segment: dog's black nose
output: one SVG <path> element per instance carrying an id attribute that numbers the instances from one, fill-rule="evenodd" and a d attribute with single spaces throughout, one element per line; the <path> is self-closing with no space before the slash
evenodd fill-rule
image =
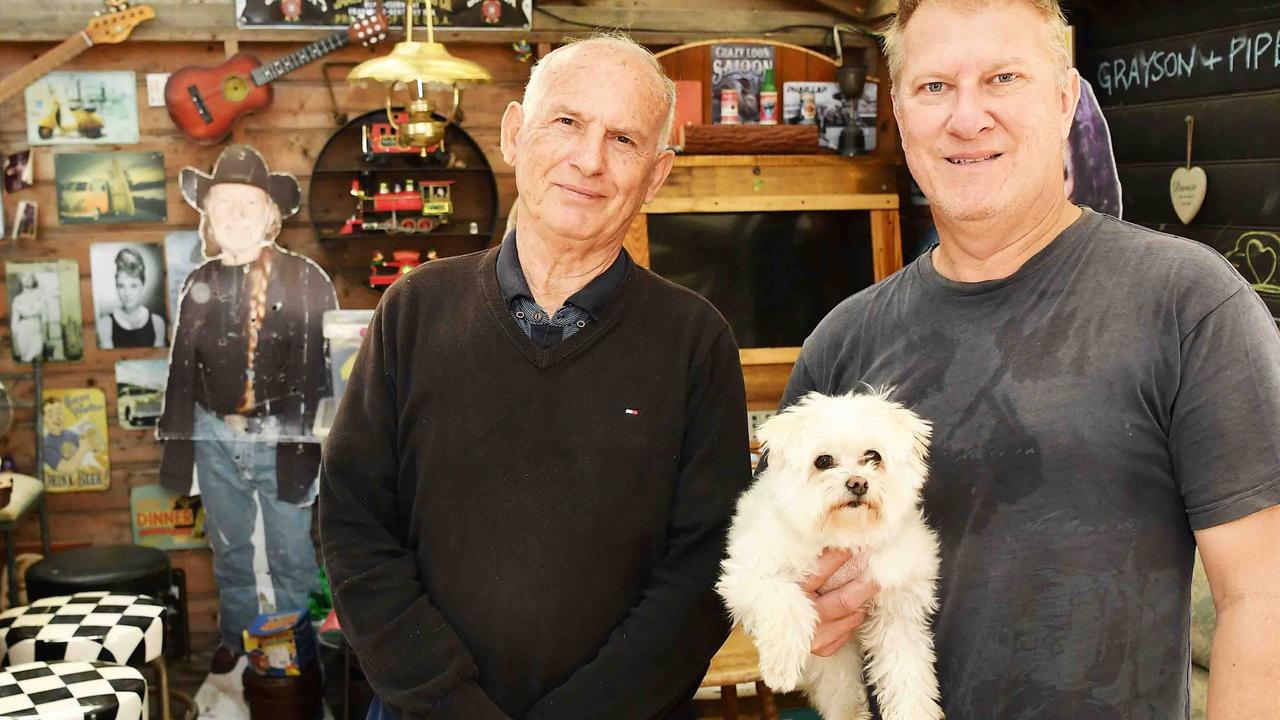
<path id="1" fill-rule="evenodd" d="M 866 481 L 862 480 L 850 480 L 846 482 L 846 488 L 854 495 L 860 498 L 865 495 L 868 489 L 868 485 Z"/>

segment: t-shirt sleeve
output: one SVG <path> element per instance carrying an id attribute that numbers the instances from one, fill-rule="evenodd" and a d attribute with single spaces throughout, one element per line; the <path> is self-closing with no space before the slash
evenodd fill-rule
<path id="1" fill-rule="evenodd" d="M 819 389 L 809 369 L 811 352 L 807 344 L 800 354 L 793 368 L 779 406 L 780 410 L 795 403 L 809 393 Z"/>
<path id="2" fill-rule="evenodd" d="M 1169 437 L 1170 450 L 1175 472 L 1191 527 L 1198 530 L 1228 522 L 1280 503 L 1280 332 L 1260 298 L 1247 285 L 1242 287 L 1205 316 L 1181 341 L 1179 388 L 1173 404 Z"/>

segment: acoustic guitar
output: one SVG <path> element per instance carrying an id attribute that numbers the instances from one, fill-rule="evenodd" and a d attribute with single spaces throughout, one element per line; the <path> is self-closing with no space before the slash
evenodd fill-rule
<path id="1" fill-rule="evenodd" d="M 43 54 L 23 67 L 0 80 L 0 104 L 52 70 L 73 59 L 94 45 L 121 43 L 127 39 L 134 28 L 140 24 L 155 17 L 154 9 L 144 5 L 132 7 L 120 2 L 106 2 L 107 11 L 94 18 L 84 29 Z"/>
<path id="2" fill-rule="evenodd" d="M 290 72 L 356 42 L 370 47 L 386 37 L 387 21 L 381 12 L 354 22 L 349 28 L 312 43 L 284 57 L 265 64 L 249 53 L 238 53 L 221 65 L 211 68 L 185 67 L 171 74 L 165 85 L 165 105 L 172 120 L 191 141 L 200 144 L 215 144 L 226 138 L 240 117 L 270 105 L 272 98 L 271 83 Z"/>

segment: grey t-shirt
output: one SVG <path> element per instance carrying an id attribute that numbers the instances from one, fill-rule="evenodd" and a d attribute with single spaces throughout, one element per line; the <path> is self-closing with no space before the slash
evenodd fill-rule
<path id="1" fill-rule="evenodd" d="M 1116 718 L 1166 720 L 1188 717 L 1189 591 L 1195 542 L 1192 531 L 1227 522 L 1280 502 L 1280 333 L 1256 293 L 1218 253 L 1195 242 L 1153 232 L 1086 209 L 1080 219 L 1009 278 L 979 283 L 955 283 L 936 273 L 929 255 L 837 306 L 808 339 L 788 385 L 784 405 L 813 390 L 831 394 L 883 386 L 934 424 L 930 479 L 923 494 L 927 520 L 940 532 L 942 563 L 935 634 L 943 704 L 949 720 Z"/>

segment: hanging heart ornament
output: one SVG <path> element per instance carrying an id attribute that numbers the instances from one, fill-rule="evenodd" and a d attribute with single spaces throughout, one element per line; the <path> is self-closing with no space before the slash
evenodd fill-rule
<path id="1" fill-rule="evenodd" d="M 1207 177 L 1203 168 L 1191 166 L 1192 141 L 1194 126 L 1194 116 L 1187 116 L 1187 141 L 1186 166 L 1175 169 L 1170 180 L 1170 193 L 1173 206 L 1177 215 L 1183 224 L 1189 224 L 1199 211 L 1203 203 L 1207 190 Z"/>

